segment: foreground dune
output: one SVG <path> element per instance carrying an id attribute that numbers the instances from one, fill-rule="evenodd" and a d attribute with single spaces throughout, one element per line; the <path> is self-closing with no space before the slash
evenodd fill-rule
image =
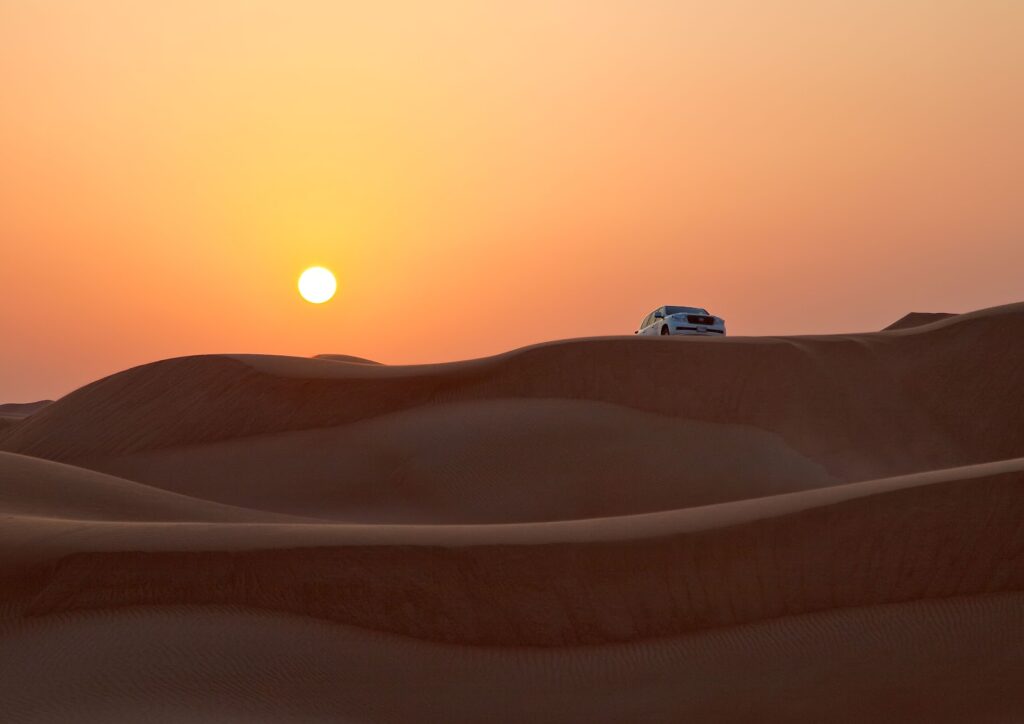
<path id="1" fill-rule="evenodd" d="M 930 722 L 1007 722 L 1024 708 L 1024 687 L 1020 686 L 1023 595 L 1006 594 L 845 609 L 623 645 L 535 650 L 512 647 L 465 647 L 418 641 L 305 618 L 232 607 L 152 607 L 67 614 L 32 619 L 3 631 L 5 674 L 0 680 L 0 693 L 8 720 L 28 722 L 104 722 L 145 720 L 151 722 L 538 722 L 556 724 L 598 722 Z"/>
<path id="2" fill-rule="evenodd" d="M 236 355 L 185 358 L 146 365 L 98 381 L 0 430 L 0 669 L 0 705 L 13 720 L 300 721 L 1008 721 L 1024 717 L 1024 427 L 1024 305 L 1012 305 L 871 334 L 787 338 L 578 340 L 546 344 L 479 361 L 392 368 L 342 356 L 308 359 Z"/>

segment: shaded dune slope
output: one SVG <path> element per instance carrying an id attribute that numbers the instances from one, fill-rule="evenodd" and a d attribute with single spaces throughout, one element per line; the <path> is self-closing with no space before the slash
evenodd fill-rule
<path id="1" fill-rule="evenodd" d="M 624 515 L 713 503 L 818 487 L 838 482 L 819 465 L 796 452 L 777 435 L 749 427 L 691 421 L 590 401 L 505 399 L 424 406 L 336 427 L 253 436 L 215 443 L 159 449 L 88 462 L 88 466 L 170 490 L 231 504 L 341 521 L 443 523 L 517 522 Z"/>
<path id="2" fill-rule="evenodd" d="M 342 425 L 414 407 L 456 401 L 552 398 L 595 401 L 702 422 L 747 425 L 778 434 L 791 446 L 841 479 L 853 480 L 1024 455 L 1024 437 L 1016 423 L 1024 398 L 1024 306 L 1017 304 L 958 316 L 914 328 L 872 334 L 782 338 L 678 339 L 595 338 L 544 344 L 481 360 L 432 366 L 390 367 L 293 358 L 208 356 L 168 360 L 122 372 L 82 388 L 0 434 L 2 449 L 58 460 L 77 461 L 255 435 Z"/>

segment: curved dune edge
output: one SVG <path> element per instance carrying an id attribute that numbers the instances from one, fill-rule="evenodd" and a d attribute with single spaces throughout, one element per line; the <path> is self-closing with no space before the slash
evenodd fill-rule
<path id="1" fill-rule="evenodd" d="M 822 612 L 647 642 L 602 647 L 539 649 L 464 647 L 416 641 L 293 616 L 227 607 L 157 607 L 77 613 L 30 619 L 0 615 L 0 706 L 8 721 L 194 721 L 198 719 L 224 721 L 522 722 L 687 721 L 728 722 L 983 722 L 1013 721 L 1024 704 L 1018 673 L 1024 665 L 1024 595 L 1000 594 Z"/>
<path id="2" fill-rule="evenodd" d="M 862 495 L 822 504 L 832 489 L 791 494 L 788 511 L 777 507 L 770 518 L 750 500 L 714 508 L 746 507 L 746 516 L 717 512 L 716 528 L 692 524 L 713 509 L 676 511 L 673 531 L 657 528 L 672 516 L 657 514 L 622 519 L 497 526 L 365 526 L 70 523 L 66 521 L 12 520 L 3 530 L 4 550 L 33 551 L 43 559 L 12 566 L 3 590 L 27 603 L 29 615 L 141 605 L 195 604 L 238 605 L 294 613 L 422 639 L 461 644 L 555 646 L 625 642 L 833 609 L 1024 589 L 1024 477 L 1019 460 L 983 466 L 958 477 L 945 472 L 852 486 Z M 603 538 L 615 526 L 620 534 L 632 526 L 631 538 Z M 793 500 L 807 495 L 820 505 L 803 508 Z M 551 543 L 554 530 L 580 537 Z"/>
<path id="3" fill-rule="evenodd" d="M 56 462 L 12 453 L 0 452 L 0 515 L 89 521 L 146 522 L 302 522 L 303 518 L 233 506 L 184 495 L 114 476 Z"/>

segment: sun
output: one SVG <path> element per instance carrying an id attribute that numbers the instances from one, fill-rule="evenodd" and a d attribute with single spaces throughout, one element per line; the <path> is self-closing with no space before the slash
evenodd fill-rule
<path id="1" fill-rule="evenodd" d="M 307 301 L 314 304 L 321 304 L 330 300 L 336 292 L 337 284 L 335 277 L 331 271 L 323 267 L 316 266 L 307 269 L 299 276 L 298 287 L 301 296 Z"/>

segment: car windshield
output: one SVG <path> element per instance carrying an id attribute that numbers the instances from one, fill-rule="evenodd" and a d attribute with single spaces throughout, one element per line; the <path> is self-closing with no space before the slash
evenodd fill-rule
<path id="1" fill-rule="evenodd" d="M 706 315 L 709 313 L 704 309 L 691 307 L 675 306 L 666 306 L 665 309 L 667 315 L 682 314 L 699 314 Z"/>

